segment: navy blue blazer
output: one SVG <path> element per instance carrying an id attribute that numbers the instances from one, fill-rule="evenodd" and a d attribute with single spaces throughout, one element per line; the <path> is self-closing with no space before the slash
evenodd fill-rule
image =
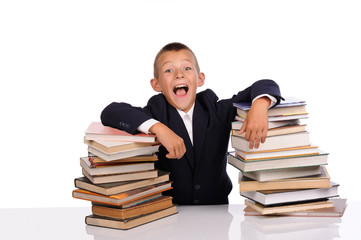
<path id="1" fill-rule="evenodd" d="M 281 97 L 279 87 L 273 80 L 261 80 L 256 82 L 249 87 L 235 95 L 229 99 L 219 100 L 215 93 L 210 89 L 197 93 L 194 109 L 193 118 L 193 147 L 183 121 L 175 108 L 169 104 L 163 94 L 159 94 L 152 97 L 144 108 L 134 107 L 126 103 L 112 103 L 103 110 L 101 116 L 101 120 L 104 125 L 124 130 L 133 134 L 137 132 L 137 127 L 148 119 L 153 118 L 161 122 L 167 126 L 183 139 L 186 147 L 186 154 L 180 159 L 168 159 L 164 156 L 169 152 L 162 146 L 159 149 L 158 160 L 155 166 L 159 169 L 170 172 L 170 178 L 173 182 L 173 189 L 166 193 L 172 196 L 174 203 L 181 204 L 224 204 L 228 203 L 228 196 L 232 188 L 232 184 L 227 174 L 226 169 L 227 162 L 226 157 L 230 135 L 231 128 L 231 124 L 235 117 L 236 111 L 232 104 L 238 102 L 250 102 L 256 97 L 262 94 L 268 94 L 275 97 L 279 103 Z"/>

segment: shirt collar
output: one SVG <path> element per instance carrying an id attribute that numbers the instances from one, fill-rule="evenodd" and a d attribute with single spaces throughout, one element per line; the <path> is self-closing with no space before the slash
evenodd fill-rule
<path id="1" fill-rule="evenodd" d="M 188 115 L 188 116 L 192 122 L 192 120 L 194 109 L 194 105 L 195 105 L 194 103 L 188 112 L 185 112 L 178 109 L 177 110 L 183 120 L 185 116 Z"/>

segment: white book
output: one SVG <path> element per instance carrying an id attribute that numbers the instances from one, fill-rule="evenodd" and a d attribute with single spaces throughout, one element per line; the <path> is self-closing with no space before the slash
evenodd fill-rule
<path id="1" fill-rule="evenodd" d="M 338 188 L 339 184 L 331 182 L 332 187 L 328 188 L 302 189 L 300 190 L 280 190 L 260 191 L 256 191 L 240 192 L 241 196 L 245 197 L 259 203 L 263 205 L 269 205 L 285 203 L 301 202 L 302 201 L 322 199 L 330 198 L 338 196 Z"/>
<path id="2" fill-rule="evenodd" d="M 249 161 L 250 160 L 257 160 L 273 158 L 287 157 L 298 156 L 303 155 L 318 154 L 321 152 L 316 145 L 308 145 L 310 146 L 305 146 L 290 148 L 270 150 L 261 151 L 249 152 L 245 152 L 238 149 L 235 149 L 236 154 L 245 160 Z"/>
<path id="3" fill-rule="evenodd" d="M 109 161 L 121 159 L 131 157 L 142 155 L 151 155 L 156 152 L 158 152 L 158 149 L 160 145 L 156 145 L 154 146 L 150 146 L 133 149 L 119 152 L 111 153 L 106 153 L 100 150 L 90 146 L 88 147 L 88 151 L 106 161 Z"/>
<path id="4" fill-rule="evenodd" d="M 82 157 L 80 160 L 80 164 L 83 169 L 85 169 L 88 174 L 93 176 L 94 175 L 106 175 L 123 173 L 134 172 L 152 170 L 154 170 L 154 162 L 131 163 L 126 163 L 117 165 L 109 166 L 95 167 L 91 167 L 90 168 L 91 164 L 88 157 Z"/>
<path id="5" fill-rule="evenodd" d="M 274 169 L 267 170 L 261 171 L 247 172 L 243 173 L 244 176 L 258 181 L 269 181 L 273 180 L 282 179 L 294 178 L 311 176 L 321 174 L 321 166 L 311 166 L 309 167 L 296 167 L 292 168 Z"/>
<path id="6" fill-rule="evenodd" d="M 287 158 L 283 158 L 268 160 L 263 160 L 245 161 L 239 157 L 236 156 L 235 152 L 228 152 L 227 157 L 228 163 L 235 167 L 244 173 L 247 172 L 267 170 L 288 168 L 299 167 L 314 166 L 323 165 L 327 164 L 328 157 L 328 153 L 322 152 L 317 155 L 311 155 L 296 157 Z"/>
<path id="7" fill-rule="evenodd" d="M 255 148 L 251 149 L 249 147 L 249 141 L 242 137 L 235 136 L 231 136 L 231 141 L 232 147 L 241 150 L 245 152 L 252 152 L 268 150 L 277 149 L 296 147 L 303 146 L 311 145 L 308 132 L 300 132 L 302 133 L 297 133 L 281 135 L 268 137 L 265 142 L 260 144 L 259 148 Z"/>

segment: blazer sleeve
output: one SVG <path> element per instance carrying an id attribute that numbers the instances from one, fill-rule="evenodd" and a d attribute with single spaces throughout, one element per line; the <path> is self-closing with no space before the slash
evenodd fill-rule
<path id="1" fill-rule="evenodd" d="M 129 133 L 133 134 L 137 133 L 137 128 L 144 122 L 152 118 L 158 120 L 158 113 L 164 104 L 161 94 L 154 96 L 150 99 L 145 107 L 135 107 L 127 103 L 121 102 L 114 102 L 105 107 L 101 114 L 100 118 L 103 125 L 112 127 L 129 132 Z"/>
<path id="2" fill-rule="evenodd" d="M 277 99 L 276 106 L 282 98 L 278 84 L 274 80 L 265 79 L 261 80 L 255 82 L 249 87 L 239 92 L 228 99 L 218 100 L 218 97 L 212 92 L 211 94 L 207 94 L 208 99 L 213 105 L 214 110 L 217 114 L 224 122 L 229 128 L 232 121 L 233 121 L 236 114 L 236 109 L 233 105 L 233 103 L 244 102 L 252 102 L 254 98 L 262 94 L 269 94 Z"/>

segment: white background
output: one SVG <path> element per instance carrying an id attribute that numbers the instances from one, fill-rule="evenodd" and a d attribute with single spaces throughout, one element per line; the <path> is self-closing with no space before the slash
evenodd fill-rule
<path id="1" fill-rule="evenodd" d="M 361 39 L 360 33 L 361 9 L 357 1 L 312 0 L 294 1 L 285 0 L 221 1 L 184 0 L 180 1 L 159 0 L 107 1 L 76 0 L 48 1 L 0 1 L 0 71 L 1 87 L 0 102 L 1 106 L 0 143 L 1 154 L 0 195 L 0 207 L 90 206 L 88 202 L 71 198 L 74 178 L 81 176 L 79 158 L 86 155 L 86 145 L 82 142 L 85 130 L 91 121 L 99 121 L 99 115 L 103 108 L 112 101 L 123 101 L 142 107 L 154 93 L 149 84 L 152 74 L 153 59 L 160 48 L 169 42 L 178 41 L 186 44 L 193 49 L 206 76 L 206 83 L 200 90 L 211 88 L 222 98 L 230 97 L 259 79 L 268 78 L 274 79 L 280 85 L 283 96 L 291 96 L 305 99 L 310 116 L 307 122 L 312 141 L 330 154 L 328 170 L 333 181 L 340 183 L 340 195 L 352 201 L 361 201 L 359 190 L 360 156 L 360 110 L 359 97 L 360 93 Z M 238 192 L 236 169 L 230 166 L 228 170 L 234 185 L 230 198 L 230 203 L 244 203 Z"/>

